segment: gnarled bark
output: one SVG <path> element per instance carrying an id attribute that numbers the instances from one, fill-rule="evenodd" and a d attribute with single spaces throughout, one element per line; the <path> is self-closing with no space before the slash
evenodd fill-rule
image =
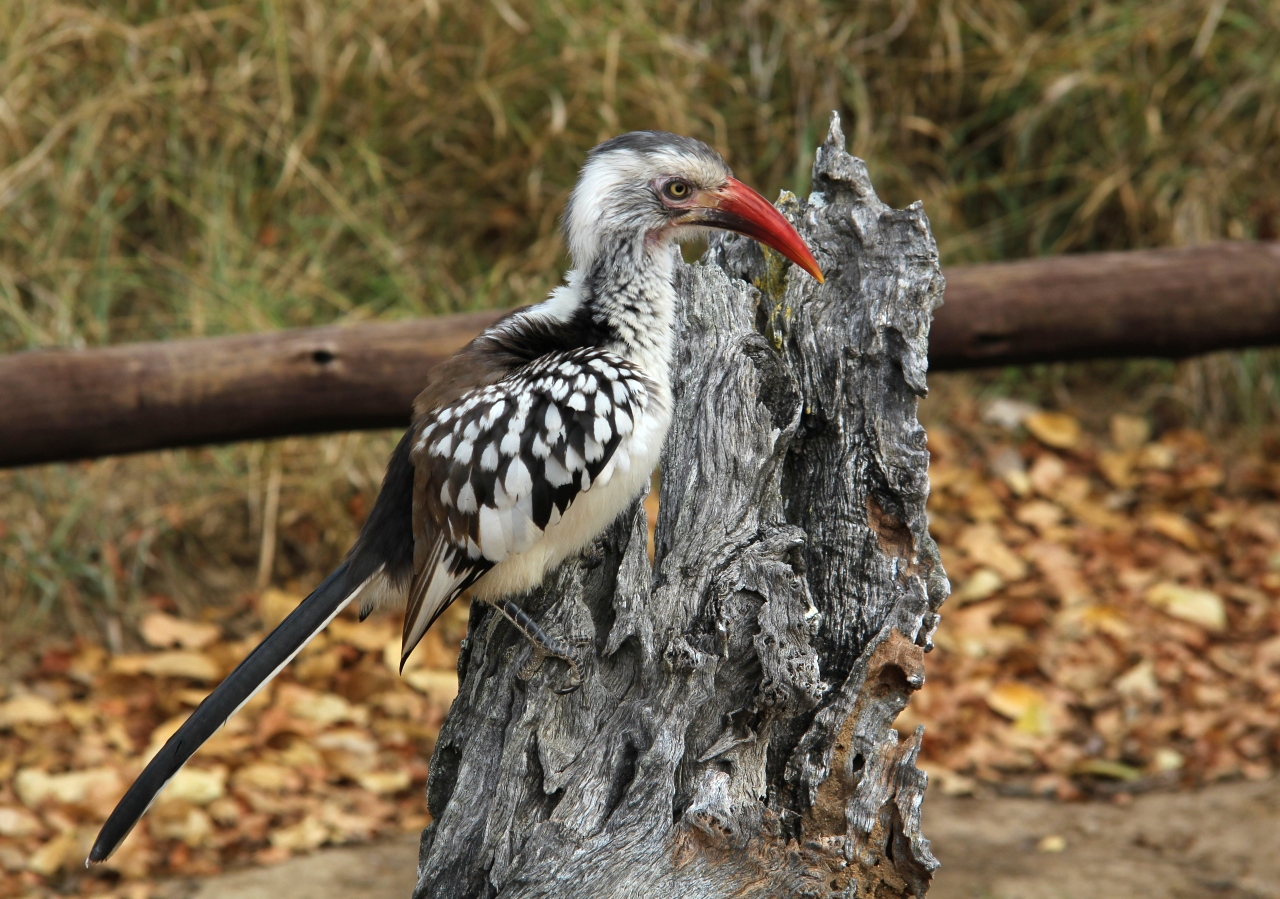
<path id="1" fill-rule="evenodd" d="M 530 648 L 501 617 L 477 605 L 459 665 L 460 692 L 436 744 L 427 791 L 434 823 L 423 833 L 416 897 L 899 897 L 924 895 L 936 863 L 918 826 L 926 776 L 915 767 L 921 731 L 901 741 L 891 723 L 923 680 L 923 658 L 948 586 L 926 526 L 927 452 L 915 405 L 924 392 L 928 327 L 943 290 L 935 245 L 921 207 L 892 211 L 875 196 L 863 164 L 846 153 L 835 117 L 818 157 L 809 201 L 786 197 L 781 206 L 808 241 L 828 278 L 822 287 L 749 241 L 730 237 L 713 245 L 702 265 L 681 268 L 675 416 L 664 458 L 655 565 L 647 560 L 645 515 L 638 503 L 582 559 L 566 564 L 521 603 L 546 628 L 582 639 L 586 681 L 575 694 L 558 695 L 565 668 L 551 661 L 526 682 L 518 676 Z"/>

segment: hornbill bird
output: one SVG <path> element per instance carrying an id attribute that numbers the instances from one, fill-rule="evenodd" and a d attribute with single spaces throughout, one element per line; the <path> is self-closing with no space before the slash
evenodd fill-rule
<path id="1" fill-rule="evenodd" d="M 568 691 L 581 681 L 574 649 L 543 632 L 510 598 L 540 583 L 548 571 L 595 539 L 645 488 L 657 463 L 672 411 L 670 372 L 673 349 L 675 243 L 709 229 L 733 230 L 770 246 L 822 282 L 821 271 L 799 234 L 768 201 L 736 179 L 720 155 L 699 140 L 647 130 L 614 137 L 591 150 L 564 212 L 562 229 L 575 266 L 544 302 L 510 313 L 433 372 L 414 404 L 414 420 L 391 456 L 378 499 L 346 559 L 205 699 L 146 766 L 106 821 L 89 853 L 90 863 L 107 859 L 175 773 L 220 726 L 252 697 L 348 604 L 359 598 L 362 617 L 383 603 L 406 602 L 401 665 L 437 617 L 464 590 L 498 608 L 534 645 L 534 664 L 549 655 L 569 665 Z"/>

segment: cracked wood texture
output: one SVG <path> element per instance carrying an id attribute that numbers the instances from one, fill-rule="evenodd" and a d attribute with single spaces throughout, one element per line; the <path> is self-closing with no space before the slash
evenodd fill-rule
<path id="1" fill-rule="evenodd" d="M 784 196 L 781 207 L 807 240 L 828 277 L 822 286 L 750 241 L 731 236 L 714 242 L 701 265 L 681 268 L 674 420 L 663 460 L 655 563 L 647 558 L 645 513 L 638 502 L 582 558 L 567 563 L 519 601 L 545 628 L 580 642 L 586 682 L 575 694 L 556 694 L 567 672 L 553 660 L 526 681 L 518 674 L 531 648 L 501 616 L 477 603 L 459 662 L 460 691 L 436 744 L 427 790 L 433 822 L 422 834 L 415 899 L 478 897 L 923 897 L 937 864 L 919 827 L 926 776 L 915 767 L 922 731 L 901 739 L 890 724 L 924 680 L 923 662 L 948 585 L 926 522 L 927 452 L 915 405 L 924 392 L 929 323 L 944 291 L 934 242 L 920 204 L 894 211 L 877 199 L 863 163 L 847 154 L 836 117 L 817 156 L 809 201 Z"/>

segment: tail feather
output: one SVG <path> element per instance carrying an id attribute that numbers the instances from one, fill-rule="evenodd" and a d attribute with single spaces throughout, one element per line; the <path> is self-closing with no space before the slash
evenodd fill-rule
<path id="1" fill-rule="evenodd" d="M 357 582 L 349 561 L 336 569 L 238 665 L 228 677 L 204 700 L 147 765 L 117 805 L 101 829 L 89 855 L 88 862 L 102 862 L 112 854 L 180 768 L 228 719 L 255 695 L 360 592 L 370 578 L 366 576 Z"/>

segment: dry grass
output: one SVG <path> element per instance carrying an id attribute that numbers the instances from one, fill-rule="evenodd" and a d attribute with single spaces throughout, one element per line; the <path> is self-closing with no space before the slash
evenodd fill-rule
<path id="1" fill-rule="evenodd" d="M 555 219 L 584 151 L 603 136 L 634 127 L 663 127 L 704 137 L 759 186 L 805 188 L 810 157 L 832 107 L 844 112 L 850 139 L 888 198 L 898 204 L 923 197 L 949 262 L 1274 233 L 1280 163 L 1276 102 L 1280 95 L 1280 10 L 1264 3 L 1187 2 L 1019 3 L 1006 0 L 891 1 L 850 4 L 792 0 L 715 5 L 701 2 L 624 3 L 281 0 L 250 4 L 116 0 L 91 5 L 9 0 L 0 17 L 0 346 L 7 349 L 271 328 L 351 317 L 426 313 L 524 301 L 548 286 L 560 255 Z"/>
<path id="2" fill-rule="evenodd" d="M 584 151 L 603 136 L 634 127 L 660 127 L 701 136 L 721 149 L 744 177 L 767 191 L 806 188 L 808 162 L 831 108 L 841 109 L 852 144 L 891 203 L 923 199 L 948 262 L 1273 235 L 1280 210 L 1280 7 L 1258 1 L 1068 3 L 962 0 L 843 3 L 796 0 L 726 4 L 672 0 L 653 3 L 264 0 L 260 3 L 112 0 L 91 4 L 12 0 L 0 5 L 0 350 L 257 330 L 360 318 L 423 314 L 524 302 L 543 294 L 563 261 L 555 220 Z M 194 603 L 252 587 L 261 556 L 261 505 L 272 457 L 282 459 L 281 520 L 313 522 L 312 556 L 277 552 L 271 574 L 282 579 L 332 560 L 359 520 L 345 504 L 372 491 L 388 438 L 377 435 L 168 454 L 0 475 L 0 607 L 15 620 L 105 632 L 150 592 Z M 1230 416 L 1273 394 L 1268 358 L 1234 357 L 1159 370 L 1191 414 Z M 1054 368 L 1031 379 L 1033 389 L 1054 392 L 1071 379 Z"/>
<path id="3" fill-rule="evenodd" d="M 205 605 L 235 602 L 260 585 L 259 572 L 266 565 L 267 581 L 311 587 L 350 545 L 374 495 L 396 435 L 379 432 L 157 453 L 0 473 L 0 605 L 6 656 L 0 666 L 19 670 L 27 661 L 13 652 L 26 643 L 38 646 L 49 630 L 104 639 L 115 650 L 136 647 L 135 626 L 141 613 L 167 607 L 193 616 Z M 275 508 L 274 526 L 266 526 L 270 509 Z"/>

